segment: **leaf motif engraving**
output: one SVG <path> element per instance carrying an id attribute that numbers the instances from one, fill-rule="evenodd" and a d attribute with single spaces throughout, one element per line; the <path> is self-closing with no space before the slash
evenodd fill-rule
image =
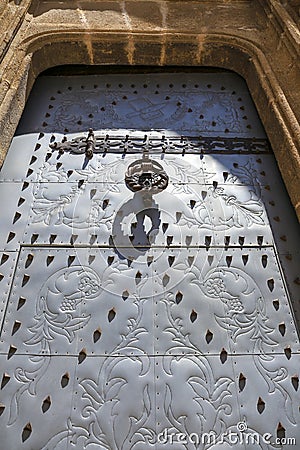
<path id="1" fill-rule="evenodd" d="M 247 336 L 247 340 L 253 346 L 251 350 L 253 361 L 258 372 L 268 387 L 268 391 L 271 393 L 276 391 L 281 394 L 287 416 L 292 424 L 296 423 L 292 407 L 292 400 L 291 396 L 284 385 L 288 375 L 287 370 L 283 368 L 275 369 L 272 367 L 275 360 L 274 355 L 269 353 L 269 349 L 279 344 L 274 335 L 274 331 L 273 327 L 269 325 L 269 319 L 266 313 L 266 301 L 256 283 L 250 276 L 240 269 L 234 268 L 219 267 L 208 272 L 203 283 L 197 284 L 206 294 L 222 301 L 226 306 L 228 313 L 223 317 L 215 315 L 216 321 L 221 328 L 229 331 L 232 342 L 236 343 L 242 337 Z"/>
<path id="2" fill-rule="evenodd" d="M 84 404 L 81 414 L 87 420 L 86 429 L 90 431 L 84 433 L 81 427 L 72 424 L 73 435 L 72 439 L 73 443 L 83 438 L 85 447 L 91 444 L 100 446 L 109 449 L 128 449 L 141 443 L 155 443 L 155 434 L 151 427 L 145 426 L 153 410 L 152 402 L 150 397 L 148 383 L 144 386 L 142 397 L 143 407 L 140 416 L 122 417 L 122 426 L 119 421 L 120 415 L 119 409 L 122 408 L 121 397 L 128 387 L 129 379 L 120 376 L 120 369 L 125 361 L 130 361 L 131 367 L 135 369 L 135 374 L 141 377 L 147 374 L 150 368 L 150 359 L 139 345 L 139 337 L 148 331 L 141 324 L 145 299 L 140 299 L 137 294 L 132 294 L 133 302 L 136 307 L 137 314 L 128 319 L 128 333 L 121 336 L 121 340 L 103 361 L 96 379 L 85 378 L 78 382 L 82 392 L 82 397 Z M 107 415 L 111 416 L 113 426 L 107 427 L 106 422 Z M 119 427 L 124 426 L 125 433 L 120 440 Z M 123 355 L 129 355 L 120 357 L 121 349 Z M 137 286 L 137 291 L 141 288 Z M 131 354 L 134 349 L 134 355 Z"/>
<path id="3" fill-rule="evenodd" d="M 120 390 L 127 382 L 126 380 L 118 377 L 116 377 L 111 379 L 107 382 L 107 386 L 105 392 L 105 396 L 104 400 L 107 401 L 117 398 Z"/>
<path id="4" fill-rule="evenodd" d="M 60 195 L 56 200 L 52 200 L 45 198 L 36 199 L 32 210 L 35 215 L 33 219 L 33 223 L 43 222 L 47 225 L 51 224 L 52 219 L 56 218 L 54 225 L 61 225 L 64 221 L 64 210 L 66 206 L 71 204 L 75 200 L 77 196 L 81 191 L 81 190 L 73 186 L 69 194 L 64 194 Z"/>
<path id="5" fill-rule="evenodd" d="M 51 342 L 59 336 L 65 337 L 70 344 L 73 341 L 78 330 L 86 325 L 91 317 L 81 317 L 77 309 L 78 304 L 85 300 L 94 298 L 100 295 L 100 280 L 98 276 L 92 269 L 79 266 L 75 266 L 67 270 L 63 268 L 50 276 L 43 285 L 38 295 L 36 306 L 36 313 L 33 319 L 34 323 L 29 329 L 32 335 L 24 344 L 30 347 L 38 345 L 39 351 L 37 355 L 29 357 L 30 369 L 17 368 L 14 373 L 15 378 L 21 385 L 12 397 L 10 404 L 10 415 L 8 424 L 11 425 L 16 421 L 18 413 L 18 406 L 23 395 L 27 392 L 32 395 L 36 395 L 37 384 L 41 381 L 46 373 L 50 363 L 51 347 Z M 51 298 L 53 295 L 56 300 L 58 295 L 61 299 L 61 305 L 53 304 Z"/>
<path id="6" fill-rule="evenodd" d="M 225 187 L 210 186 L 205 192 L 204 198 L 199 198 L 192 211 L 184 210 L 178 222 L 178 225 L 191 227 L 196 226 L 204 228 L 219 230 L 224 230 L 232 228 L 243 228 L 250 227 L 254 225 L 263 225 L 265 220 L 263 204 L 261 198 L 260 188 L 256 180 L 255 175 L 252 170 L 246 166 L 240 167 L 237 175 L 228 177 L 226 181 Z M 233 194 L 227 193 L 229 180 L 232 183 L 240 181 L 248 187 L 248 198 L 244 200 L 239 200 L 238 196 Z M 220 212 L 213 218 L 209 209 L 209 205 L 215 205 L 215 210 Z"/>
<path id="7" fill-rule="evenodd" d="M 97 183 L 103 183 L 105 188 L 110 191 L 118 193 L 120 190 L 118 184 L 121 180 L 120 179 L 120 171 L 122 174 L 122 168 L 124 168 L 124 161 L 120 159 L 109 163 L 103 163 L 100 161 L 98 161 L 97 169 L 91 166 L 87 169 L 83 170 L 78 170 L 75 172 L 84 177 L 90 183 L 96 182 Z"/>
<path id="8" fill-rule="evenodd" d="M 59 185 L 64 190 L 68 185 L 68 173 L 63 169 L 57 170 L 56 166 L 46 163 L 40 170 L 37 177 L 37 182 L 34 191 L 35 200 L 32 208 L 33 216 L 32 223 L 38 223 L 43 222 L 47 225 L 60 225 L 64 224 L 73 228 L 99 227 L 103 225 L 110 228 L 114 211 L 105 204 L 103 204 L 103 199 L 89 195 L 86 188 L 89 183 L 101 181 L 101 192 L 106 193 L 113 192 L 117 193 L 121 190 L 114 180 L 118 173 L 118 165 L 123 163 L 118 162 L 115 168 L 115 163 L 107 164 L 99 163 L 99 168 L 96 169 L 91 166 L 87 169 L 74 171 L 73 178 L 78 178 L 78 184 L 71 186 L 67 193 L 56 193 L 57 187 L 55 182 L 60 182 Z M 88 217 L 80 213 L 80 203 L 90 202 L 90 205 Z M 77 209 L 73 211 L 74 206 Z"/>

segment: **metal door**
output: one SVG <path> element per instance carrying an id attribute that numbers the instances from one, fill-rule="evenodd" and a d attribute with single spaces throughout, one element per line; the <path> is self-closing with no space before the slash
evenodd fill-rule
<path id="1" fill-rule="evenodd" d="M 244 81 L 232 72 L 139 74 L 40 77 L 33 90 L 1 174 L 2 221 L 0 266 L 1 312 L 1 449 L 108 449 L 112 450 L 171 449 L 254 449 L 294 448 L 299 435 L 299 344 L 295 324 L 298 278 L 297 226 L 272 153 Z"/>

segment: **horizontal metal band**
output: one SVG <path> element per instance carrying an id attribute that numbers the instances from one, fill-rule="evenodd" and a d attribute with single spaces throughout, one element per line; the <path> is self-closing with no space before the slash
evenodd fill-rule
<path id="1" fill-rule="evenodd" d="M 173 153 L 178 154 L 187 153 L 191 154 L 212 153 L 271 153 L 271 148 L 268 140 L 259 138 L 236 138 L 214 137 L 190 137 L 185 136 L 177 137 L 151 137 L 145 134 L 144 137 L 131 136 L 128 134 L 125 136 L 118 136 L 106 134 L 94 134 L 94 138 L 93 153 L 142 153 L 146 151 L 153 153 Z M 90 137 L 80 136 L 68 141 L 66 137 L 60 142 L 55 141 L 50 144 L 50 148 L 61 153 L 68 152 L 75 154 L 85 154 L 90 146 Z M 94 132 L 90 131 L 89 136 Z"/>

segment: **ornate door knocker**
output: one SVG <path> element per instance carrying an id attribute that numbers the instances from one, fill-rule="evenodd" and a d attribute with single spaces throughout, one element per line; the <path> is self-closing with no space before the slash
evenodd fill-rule
<path id="1" fill-rule="evenodd" d="M 134 192 L 141 192 L 141 193 L 146 204 L 151 204 L 152 200 L 152 196 L 166 189 L 168 185 L 169 178 L 161 165 L 156 161 L 150 159 L 149 156 L 148 151 L 144 151 L 143 158 L 135 161 L 128 166 L 125 176 L 125 183 L 128 189 Z"/>
<path id="2" fill-rule="evenodd" d="M 134 192 L 134 196 L 127 201 L 116 213 L 115 219 L 113 225 L 112 240 L 111 244 L 115 247 L 117 254 L 122 258 L 133 260 L 146 253 L 154 242 L 160 226 L 160 212 L 157 203 L 153 200 L 153 195 L 162 192 L 168 185 L 169 178 L 162 166 L 158 162 L 154 161 L 149 158 L 148 151 L 144 151 L 142 159 L 137 160 L 129 165 L 125 174 L 125 183 L 128 189 Z M 126 218 L 133 215 L 133 220 L 131 224 L 129 234 L 125 233 L 122 225 Z M 145 227 L 145 223 L 147 216 L 151 223 L 151 228 L 147 231 Z"/>

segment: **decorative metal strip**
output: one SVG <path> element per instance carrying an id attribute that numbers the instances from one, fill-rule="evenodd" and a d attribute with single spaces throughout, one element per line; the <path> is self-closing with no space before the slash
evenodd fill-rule
<path id="1" fill-rule="evenodd" d="M 90 129 L 87 137 L 79 136 L 69 141 L 65 136 L 60 143 L 55 140 L 50 145 L 51 149 L 60 153 L 69 152 L 73 154 L 86 154 L 87 158 L 91 159 L 94 153 L 141 153 L 144 151 L 155 153 L 176 153 L 174 154 L 194 153 L 271 153 L 270 145 L 268 139 L 254 138 L 238 138 L 210 137 L 188 137 L 184 136 L 178 137 L 167 137 L 163 135 L 160 137 L 150 137 L 146 133 L 143 137 L 129 136 L 111 136 L 108 134 L 99 134 L 95 135 L 92 129 Z"/>

